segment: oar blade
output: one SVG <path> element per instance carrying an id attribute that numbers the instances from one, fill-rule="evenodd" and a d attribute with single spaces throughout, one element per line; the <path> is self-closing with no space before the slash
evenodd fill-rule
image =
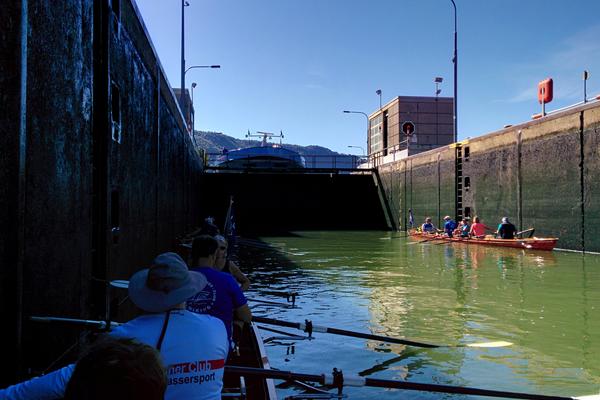
<path id="1" fill-rule="evenodd" d="M 493 342 L 486 342 L 476 343 L 466 344 L 466 347 L 487 348 L 507 347 L 512 345 L 513 343 L 505 341 L 497 341 Z"/>
<path id="2" fill-rule="evenodd" d="M 124 289 L 128 289 L 129 285 L 129 281 L 127 280 L 113 280 L 111 281 L 110 282 L 110 286 L 117 288 Z"/>

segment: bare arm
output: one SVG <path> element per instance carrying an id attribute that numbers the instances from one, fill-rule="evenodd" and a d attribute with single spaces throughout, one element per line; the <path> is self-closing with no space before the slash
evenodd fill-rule
<path id="1" fill-rule="evenodd" d="M 232 275 L 241 286 L 241 291 L 246 291 L 250 286 L 250 281 L 245 274 L 241 271 L 239 267 L 235 262 L 231 261 L 229 261 L 229 270 Z"/>
<path id="2" fill-rule="evenodd" d="M 234 316 L 236 320 L 240 320 L 247 323 L 251 322 L 252 318 L 252 313 L 250 309 L 247 304 L 244 304 L 234 310 Z"/>

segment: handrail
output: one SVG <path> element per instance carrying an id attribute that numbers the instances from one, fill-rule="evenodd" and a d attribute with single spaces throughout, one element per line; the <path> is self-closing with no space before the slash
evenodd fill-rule
<path id="1" fill-rule="evenodd" d="M 376 167 L 384 163 L 384 158 L 390 155 L 394 155 L 392 162 L 397 160 L 395 156 L 398 153 L 409 149 L 409 137 L 399 143 L 382 149 L 376 152 L 370 153 L 368 156 L 368 161 L 369 167 Z M 407 152 L 406 156 L 408 156 L 408 150 Z"/>
<path id="2" fill-rule="evenodd" d="M 314 155 L 298 155 L 299 162 L 300 158 L 305 168 L 320 169 L 325 169 L 329 168 L 346 170 L 351 169 L 358 169 L 362 165 L 367 163 L 367 157 L 353 155 L 323 154 L 316 154 Z M 239 161 L 243 165 L 249 168 L 266 167 L 276 167 L 281 160 L 273 159 L 270 163 L 268 158 L 261 159 L 261 166 L 252 165 L 252 162 L 259 154 L 250 154 L 242 156 L 238 155 L 230 158 L 228 153 L 206 153 L 205 162 L 205 166 L 211 168 L 228 169 L 222 164 L 232 160 Z"/>

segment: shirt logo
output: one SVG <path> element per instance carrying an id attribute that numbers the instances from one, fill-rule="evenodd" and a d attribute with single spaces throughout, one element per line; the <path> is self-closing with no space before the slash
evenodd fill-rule
<path id="1" fill-rule="evenodd" d="M 169 365 L 167 369 L 168 371 L 168 385 L 173 385 L 202 384 L 206 382 L 211 382 L 217 380 L 216 371 L 224 369 L 225 359 L 217 359 L 215 360 L 210 360 L 192 361 Z"/>
<path id="2" fill-rule="evenodd" d="M 212 309 L 216 302 L 216 290 L 214 285 L 210 282 L 208 282 L 205 288 L 201 291 L 187 300 L 186 307 L 189 311 L 202 314 L 208 313 Z"/>

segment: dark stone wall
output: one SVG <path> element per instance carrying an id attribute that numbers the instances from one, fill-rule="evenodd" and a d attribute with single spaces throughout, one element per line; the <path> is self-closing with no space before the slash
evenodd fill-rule
<path id="1" fill-rule="evenodd" d="M 374 178 L 371 174 L 361 175 L 339 174 L 249 174 L 215 173 L 204 175 L 203 187 L 210 190 L 211 195 L 205 197 L 202 208 L 207 214 L 215 217 L 218 225 L 222 227 L 227 211 L 230 196 L 234 197 L 234 215 L 239 234 L 244 235 L 285 233 L 288 231 L 354 229 L 387 229 L 385 217 Z"/>
<path id="2" fill-rule="evenodd" d="M 118 14 L 108 9 L 110 2 L 70 0 L 61 2 L 40 1 L 8 3 L 0 9 L 0 22 L 3 26 L 0 48 L 0 94 L 3 106 L 0 110 L 0 180 L 0 222 L 3 228 L 0 237 L 0 278 L 2 338 L 7 350 L 2 369 L 0 386 L 12 381 L 29 369 L 34 373 L 44 370 L 55 360 L 54 368 L 72 359 L 78 349 L 59 360 L 60 355 L 80 338 L 81 328 L 29 322 L 30 315 L 79 318 L 105 318 L 107 298 L 113 301 L 112 315 L 120 321 L 132 317 L 130 306 L 117 309 L 116 304 L 126 293 L 108 292 L 102 280 L 126 279 L 134 272 L 146 266 L 160 252 L 174 249 L 175 238 L 199 224 L 202 164 L 185 129 L 182 116 L 134 4 L 126 0 L 111 3 L 120 5 Z M 21 6 L 26 6 L 27 44 L 25 75 L 21 73 Z M 117 119 L 120 126 L 120 143 L 113 139 L 110 119 Z M 19 126 L 21 97 L 24 101 L 24 130 Z M 20 94 L 20 79 L 25 78 L 25 99 Z"/>
<path id="3" fill-rule="evenodd" d="M 25 366 L 31 366 L 33 359 L 41 355 L 42 363 L 35 367 L 46 366 L 76 340 L 78 333 L 71 330 L 54 330 L 52 326 L 29 323 L 26 318 L 31 315 L 43 316 L 59 314 L 66 317 L 78 317 L 88 315 L 89 291 L 91 280 L 90 262 L 91 246 L 91 195 L 92 174 L 91 157 L 92 101 L 92 1 L 64 2 L 37 1 L 28 3 L 27 74 L 25 188 L 25 202 L 23 272 L 23 346 L 25 350 Z"/>
<path id="4" fill-rule="evenodd" d="M 0 233 L 0 315 L 3 321 L 3 329 L 0 329 L 0 341 L 9 345 L 5 346 L 4 358 L 7 360 L 0 369 L 0 384 L 14 377 L 14 370 L 19 368 L 18 362 L 21 348 L 20 343 L 20 314 L 21 294 L 19 286 L 22 264 L 19 259 L 19 251 L 22 244 L 19 226 L 19 185 L 20 149 L 25 147 L 20 144 L 20 105 L 23 98 L 21 94 L 21 9 L 22 5 L 20 1 L 10 1 L 0 7 L 0 75 L 0 138 L 0 224 L 1 228 Z"/>

